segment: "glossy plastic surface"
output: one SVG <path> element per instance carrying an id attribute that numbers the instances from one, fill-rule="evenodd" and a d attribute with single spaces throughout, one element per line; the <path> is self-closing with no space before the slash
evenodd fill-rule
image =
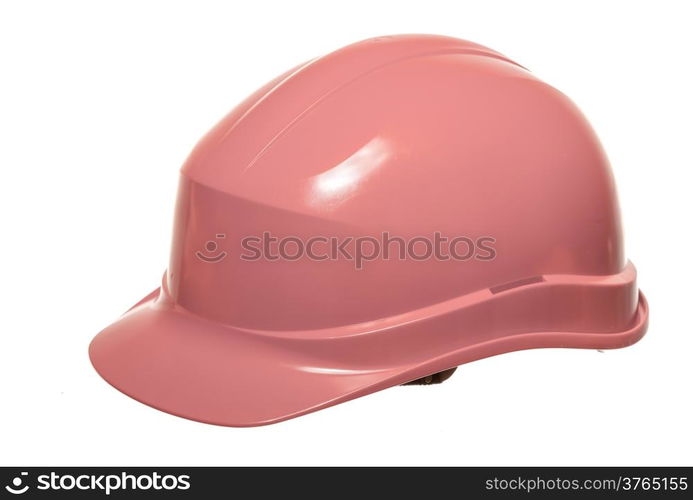
<path id="1" fill-rule="evenodd" d="M 536 79 L 530 72 L 489 49 L 462 40 L 429 36 L 400 36 L 363 41 L 291 70 L 249 97 L 201 140 L 182 169 L 170 265 L 161 287 L 95 338 L 89 350 L 93 364 L 102 376 L 121 391 L 152 406 L 188 418 L 223 425 L 248 426 L 275 422 L 491 355 L 534 347 L 616 348 L 635 342 L 646 332 L 647 304 L 637 289 L 635 268 L 624 260 L 617 199 L 608 161 L 587 121 L 564 95 Z M 241 238 L 266 231 L 280 238 L 379 236 L 384 232 L 404 238 L 440 234 L 494 237 L 496 256 L 492 261 L 375 259 L 359 270 L 349 260 L 240 260 Z"/>

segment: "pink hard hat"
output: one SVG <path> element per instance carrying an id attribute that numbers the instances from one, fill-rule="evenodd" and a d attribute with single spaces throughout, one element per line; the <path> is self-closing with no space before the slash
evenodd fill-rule
<path id="1" fill-rule="evenodd" d="M 92 340 L 89 351 L 93 365 L 104 379 L 127 395 L 166 412 L 207 423 L 248 427 L 280 421 L 400 384 L 443 381 L 458 365 L 505 352 L 538 347 L 619 348 L 638 341 L 647 329 L 648 307 L 637 287 L 634 265 L 624 260 L 619 211 L 610 165 L 592 129 L 570 100 L 503 55 L 468 41 L 436 36 L 392 36 L 362 41 L 302 65 L 270 82 L 240 104 L 200 141 L 182 168 L 170 264 L 160 286 Z"/>

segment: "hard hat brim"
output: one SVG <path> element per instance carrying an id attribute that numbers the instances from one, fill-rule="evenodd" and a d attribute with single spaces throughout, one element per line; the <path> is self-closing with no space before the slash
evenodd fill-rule
<path id="1" fill-rule="evenodd" d="M 89 347 L 90 360 L 97 371 L 112 386 L 136 400 L 168 413 L 209 424 L 239 427 L 266 425 L 301 415 L 397 384 L 396 378 L 402 383 L 426 374 L 417 373 L 404 380 L 396 370 L 354 370 L 324 369 L 314 360 L 241 330 L 211 322 L 181 310 L 157 307 L 158 289 L 94 338 Z"/>
<path id="2" fill-rule="evenodd" d="M 158 303 L 159 289 L 146 297 L 118 320 L 95 337 L 89 348 L 89 354 L 96 371 L 114 387 L 134 399 L 168 413 L 209 424 L 239 427 L 266 425 L 295 417 L 448 369 L 467 362 L 506 352 L 539 347 L 570 347 L 604 349 L 623 347 L 639 340 L 647 329 L 648 307 L 643 295 L 639 293 L 636 317 L 627 330 L 607 333 L 589 332 L 538 332 L 507 335 L 479 344 L 473 344 L 446 355 L 395 364 L 384 363 L 382 368 L 370 366 L 349 366 L 328 363 L 306 350 L 271 336 L 267 336 L 210 321 L 178 308 Z"/>

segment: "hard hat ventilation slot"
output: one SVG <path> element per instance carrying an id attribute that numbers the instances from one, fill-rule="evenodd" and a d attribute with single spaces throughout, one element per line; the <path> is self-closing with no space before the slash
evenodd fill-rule
<path id="1" fill-rule="evenodd" d="M 495 286 L 488 288 L 492 294 L 496 294 L 505 291 L 519 287 L 528 285 L 536 283 L 544 282 L 545 280 L 543 276 L 539 275 L 518 280 Z"/>

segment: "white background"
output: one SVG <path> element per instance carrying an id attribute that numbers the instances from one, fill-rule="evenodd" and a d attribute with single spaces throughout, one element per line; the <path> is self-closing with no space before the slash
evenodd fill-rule
<path id="1" fill-rule="evenodd" d="M 692 138 L 691 13 L 686 2 L 602 2 L 385 1 L 291 2 L 2 2 L 0 9 L 0 353 L 0 465 L 424 464 L 527 465 L 693 464 L 691 387 L 693 348 L 692 307 Z M 572 97 L 594 125 L 612 161 L 623 211 L 627 255 L 638 267 L 640 285 L 651 303 L 650 330 L 641 342 L 627 349 L 605 352 L 551 349 L 512 353 L 466 365 L 441 386 L 395 388 L 269 427 L 238 429 L 203 425 L 156 411 L 120 394 L 99 378 L 88 361 L 87 347 L 92 337 L 157 285 L 166 265 L 178 169 L 196 141 L 235 104 L 266 81 L 302 61 L 370 36 L 411 32 L 444 34 L 476 41 L 508 55 Z"/>

